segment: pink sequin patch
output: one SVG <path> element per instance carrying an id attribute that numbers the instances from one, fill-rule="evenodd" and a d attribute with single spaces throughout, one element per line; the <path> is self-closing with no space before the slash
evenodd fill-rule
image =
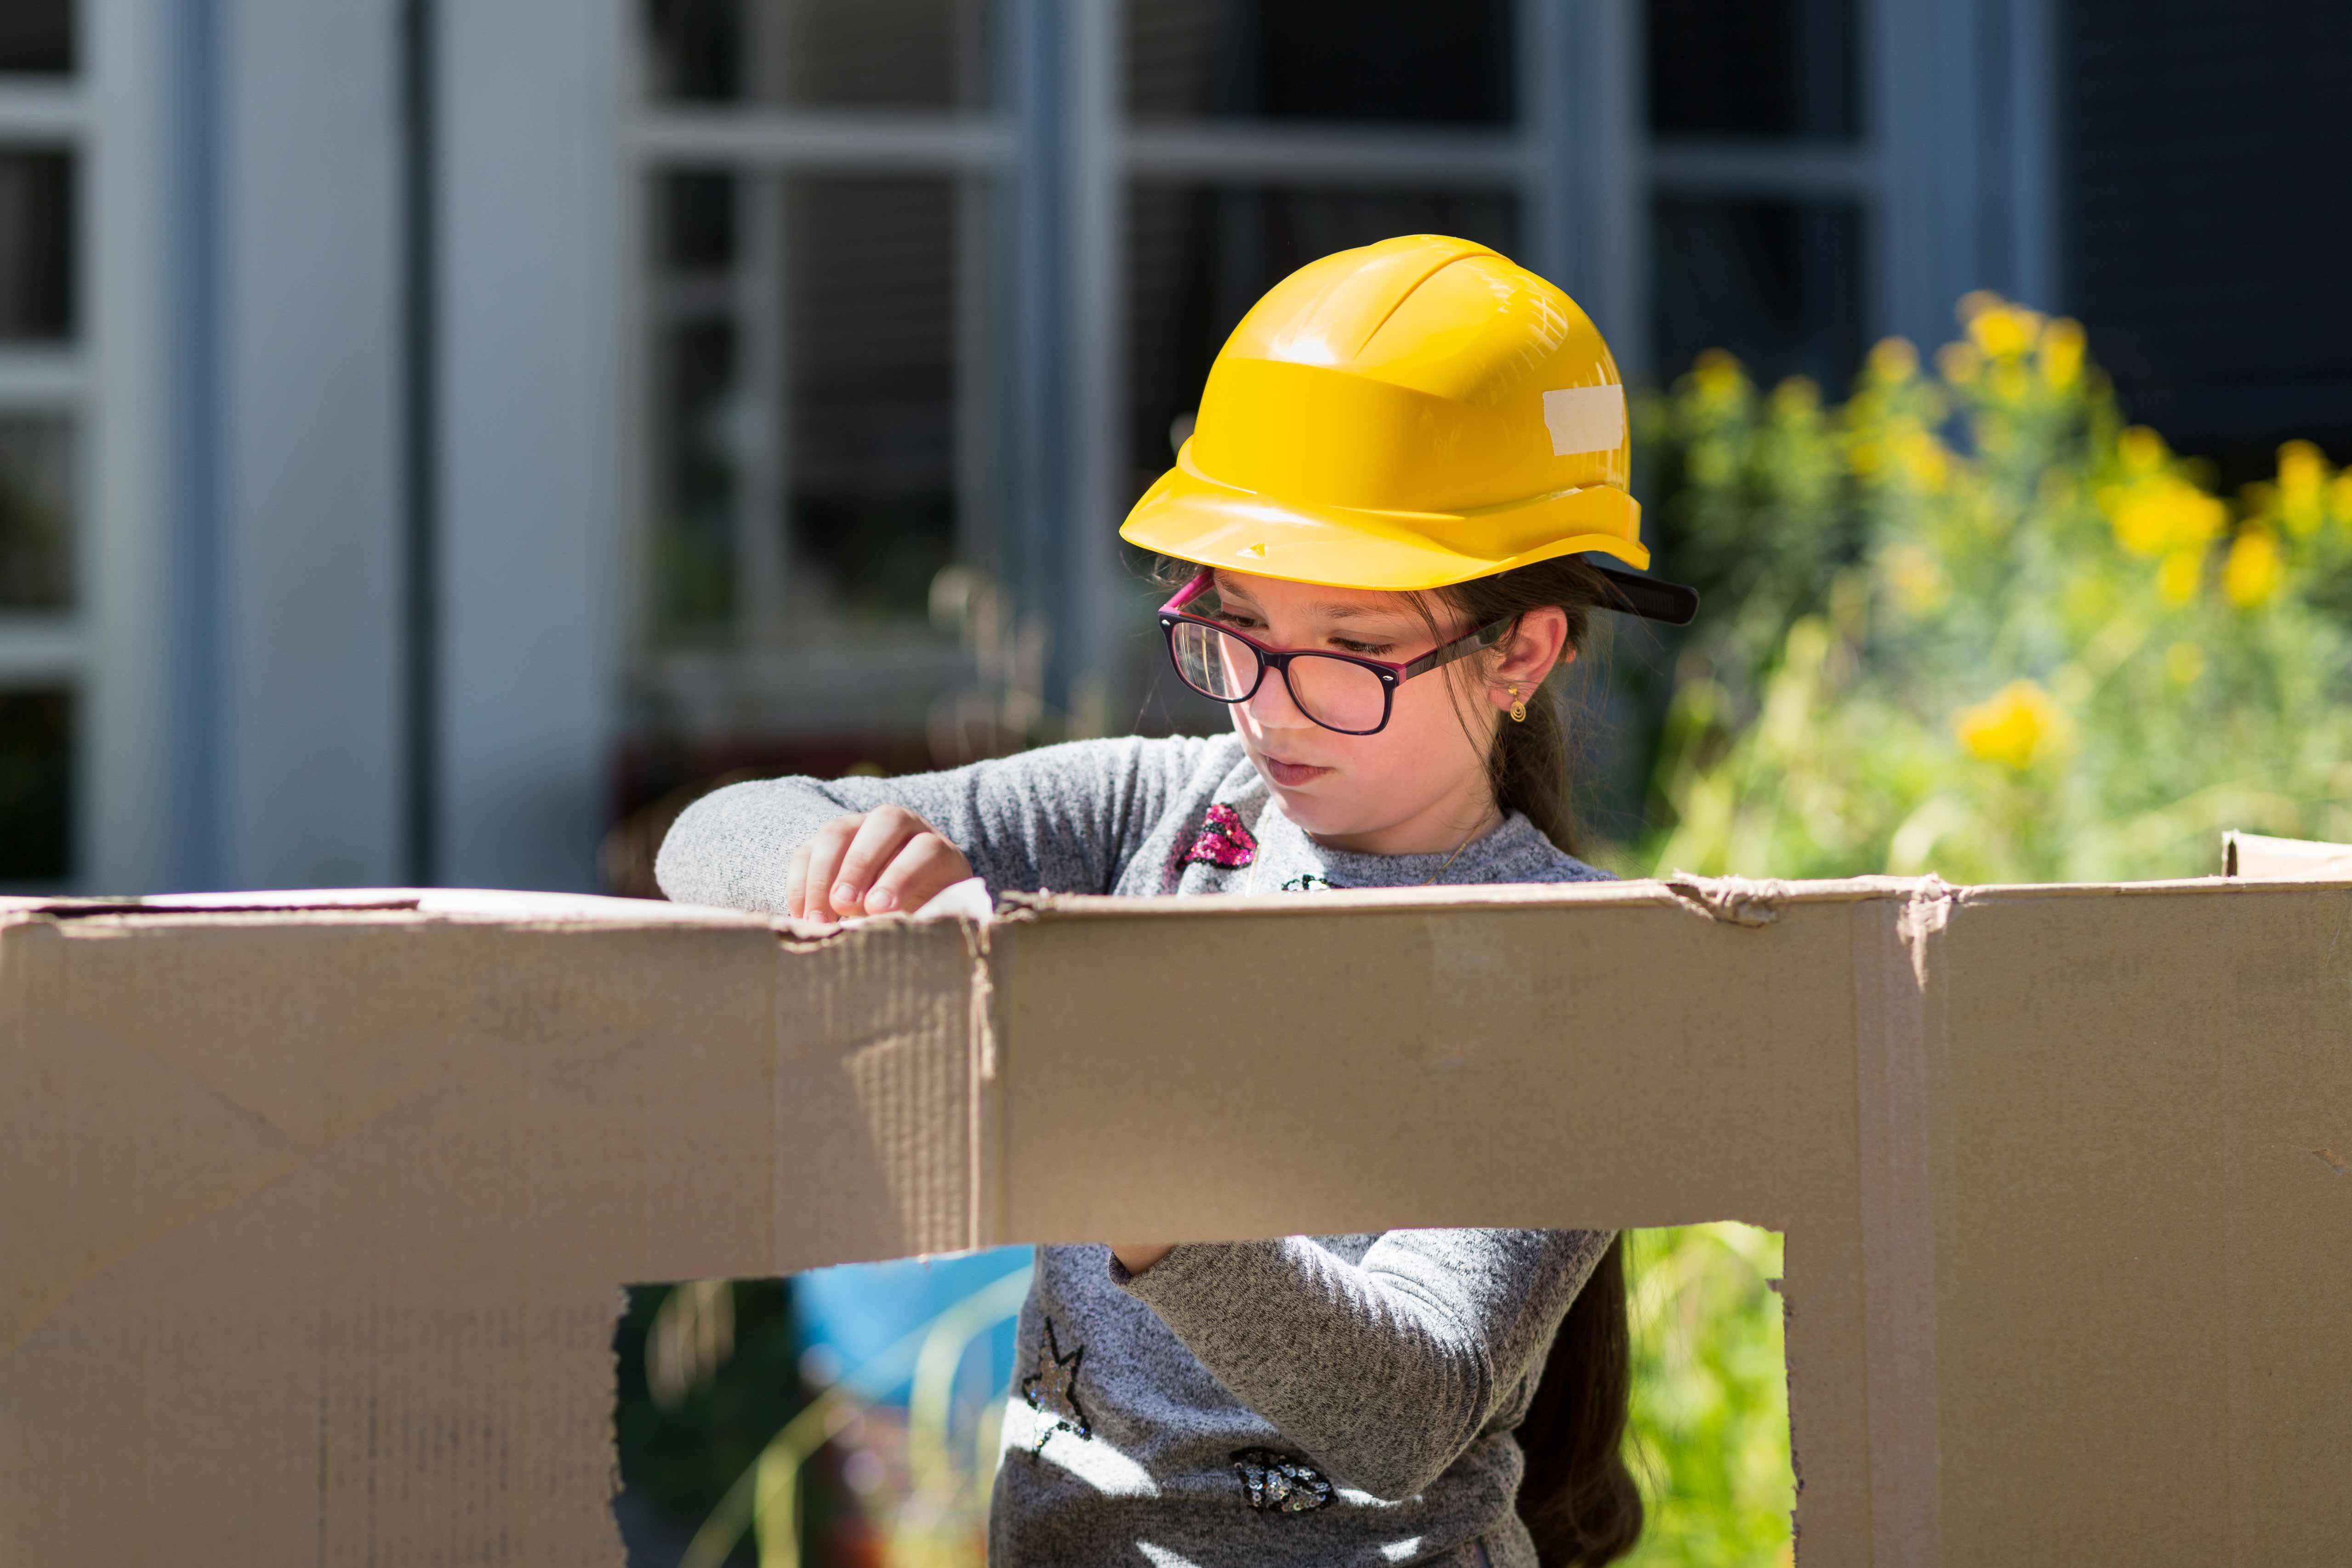
<path id="1" fill-rule="evenodd" d="M 1180 868 L 1198 861 L 1230 869 L 1246 867 L 1254 860 L 1257 847 L 1254 837 L 1232 806 L 1217 803 L 1207 808 L 1202 828 L 1179 855 L 1175 864 Z"/>

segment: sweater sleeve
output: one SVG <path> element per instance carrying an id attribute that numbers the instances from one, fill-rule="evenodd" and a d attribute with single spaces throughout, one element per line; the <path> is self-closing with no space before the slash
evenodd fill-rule
<path id="1" fill-rule="evenodd" d="M 1424 1491 L 1476 1439 L 1549 1349 L 1558 1326 L 1616 1233 L 1587 1230 L 1429 1229 L 1387 1231 L 1355 1265 L 1304 1237 L 1177 1246 L 1139 1277 L 1110 1259 L 1110 1275 L 1127 1292 L 1145 1301 L 1233 1394 L 1283 1432 L 1337 1481 L 1387 1500 Z"/>
<path id="2" fill-rule="evenodd" d="M 992 891 L 1109 892 L 1129 855 L 1167 808 L 1177 787 L 1206 757 L 1209 740 L 1129 738 L 1059 744 L 946 771 L 890 778 L 850 777 L 828 782 L 802 776 L 748 782 L 722 788 L 691 804 L 670 828 L 656 856 L 656 881 L 672 900 L 772 912 L 784 908 L 786 874 L 792 852 L 831 818 L 895 802 L 924 818 L 964 853 Z"/>

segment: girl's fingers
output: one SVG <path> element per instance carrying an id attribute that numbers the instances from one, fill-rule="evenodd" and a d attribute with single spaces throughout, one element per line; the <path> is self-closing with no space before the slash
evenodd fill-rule
<path id="1" fill-rule="evenodd" d="M 836 911 L 830 894 L 839 879 L 840 868 L 850 845 L 866 819 L 853 815 L 830 819 L 818 829 L 806 846 L 807 855 L 803 876 L 802 918 L 821 921 L 838 919 L 840 914 L 860 912 L 855 908 Z"/>
<path id="2" fill-rule="evenodd" d="M 972 875 L 968 860 L 957 848 L 935 832 L 924 830 L 907 840 L 864 896 L 864 906 L 868 913 L 917 910 L 946 888 Z"/>
<path id="3" fill-rule="evenodd" d="M 784 887 L 784 913 L 794 919 L 806 918 L 804 908 L 811 846 L 804 844 L 795 848 L 788 859 Z"/>
<path id="4" fill-rule="evenodd" d="M 874 912 L 865 901 L 868 890 L 907 842 L 919 834 L 929 831 L 929 824 L 902 807 L 884 806 L 866 814 L 839 864 L 825 895 L 836 912 L 845 915 Z"/>

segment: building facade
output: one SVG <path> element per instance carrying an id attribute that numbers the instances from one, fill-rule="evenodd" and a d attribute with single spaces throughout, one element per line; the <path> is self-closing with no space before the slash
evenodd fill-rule
<path id="1" fill-rule="evenodd" d="M 1185 428 L 1208 360 L 1247 303 L 1293 266 L 1339 247 L 1417 229 L 1484 239 L 1561 282 L 1602 326 L 1631 378 L 1667 378 L 1707 345 L 1838 387 L 1878 335 L 1941 341 L 1959 294 L 1979 287 L 2128 323 L 2149 385 L 2273 378 L 2223 411 L 2248 441 L 2315 419 L 2351 355 L 2325 337 L 2239 364 L 2164 325 L 2160 290 L 2131 295 L 2130 238 L 2167 192 L 2130 153 L 2147 90 L 2133 9 L 2088 0 L 14 0 L 0 25 L 0 887 L 84 890 L 418 882 L 591 888 L 600 837 L 623 810 L 726 768 L 908 766 L 1032 737 L 1189 722 L 1156 683 L 1149 592 L 1113 530 Z"/>

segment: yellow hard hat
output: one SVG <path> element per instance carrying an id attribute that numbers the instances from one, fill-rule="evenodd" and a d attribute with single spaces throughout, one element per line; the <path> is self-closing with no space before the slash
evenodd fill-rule
<path id="1" fill-rule="evenodd" d="M 1379 590 L 1430 589 L 1574 552 L 1599 552 L 1642 569 L 1650 562 L 1628 486 L 1629 437 L 1622 383 L 1597 328 L 1559 289 L 1487 247 L 1453 237 L 1410 235 L 1328 256 L 1296 271 L 1264 296 L 1237 326 L 1211 368 L 1192 431 L 1171 468 L 1131 510 L 1119 532 L 1128 542 L 1178 559 L 1296 581 Z M 1679 624 L 1691 618 L 1696 595 L 1678 585 L 1603 566 L 1625 602 L 1616 606 Z"/>

